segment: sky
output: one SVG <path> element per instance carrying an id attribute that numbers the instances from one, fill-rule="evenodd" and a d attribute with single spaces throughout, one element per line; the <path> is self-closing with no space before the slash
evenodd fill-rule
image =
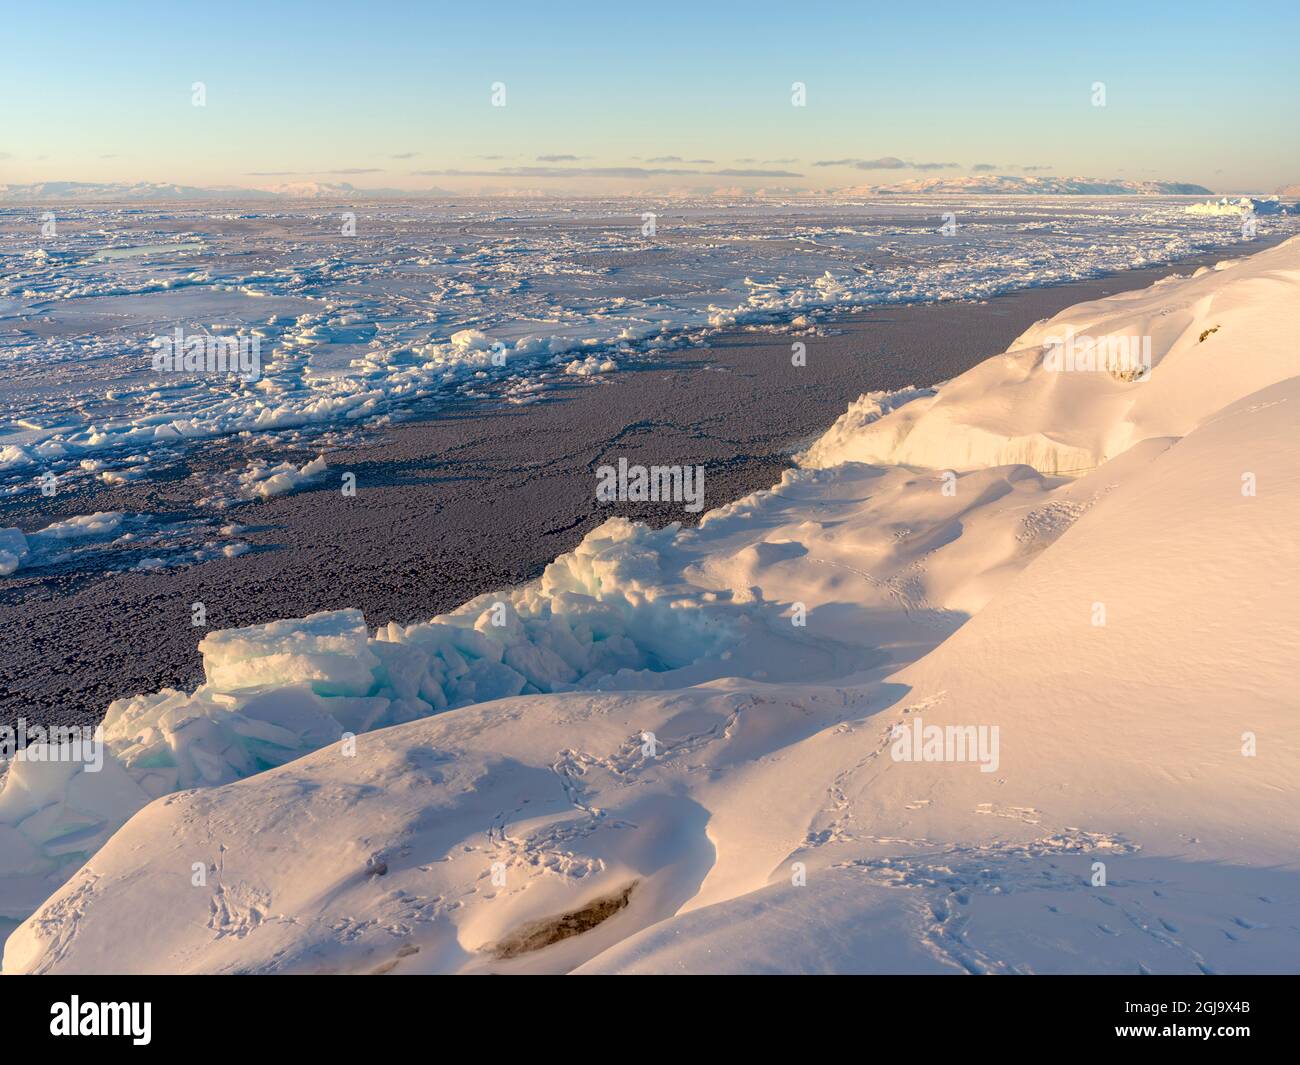
<path id="1" fill-rule="evenodd" d="M 1265 191 L 1300 182 L 1300 70 L 1292 51 L 1300 25 L 1300 3 L 1001 3 L 749 2 L 563 3 L 240 2 L 215 4 L 58 2 L 35 5 L 0 2 L 0 184 L 46 181 L 159 182 L 268 188 L 294 182 L 346 182 L 358 187 L 474 193 L 636 194 L 649 190 L 824 190 L 977 172 L 1188 181 L 1219 191 Z M 796 81 L 807 87 L 804 107 L 791 103 Z M 492 103 L 496 84 L 504 85 L 504 107 Z M 194 83 L 203 83 L 204 106 L 195 106 Z M 1104 83 L 1105 106 L 1095 106 L 1097 82 Z"/>

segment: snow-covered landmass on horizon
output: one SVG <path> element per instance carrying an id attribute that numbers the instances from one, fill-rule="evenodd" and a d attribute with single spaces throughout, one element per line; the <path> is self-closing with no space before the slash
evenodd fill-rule
<path id="1" fill-rule="evenodd" d="M 339 610 L 204 637 L 205 684 L 192 693 L 169 690 L 115 702 L 105 719 L 106 770 L 35 761 L 13 763 L 0 791 L 0 912 L 25 920 L 4 945 L 5 972 L 613 972 L 1213 973 L 1293 971 L 1300 946 L 1297 641 L 1300 630 L 1300 375 L 1300 237 L 1276 247 L 1069 309 L 1028 329 L 1009 349 L 940 386 L 862 396 L 776 486 L 709 513 L 696 530 L 607 521 L 530 585 L 486 595 L 430 622 L 369 629 L 359 611 Z M 1059 336 L 1150 337 L 1149 374 L 1055 368 L 1046 355 Z M 193 887 L 195 855 L 210 879 Z"/>
<path id="2" fill-rule="evenodd" d="M 445 189 L 358 188 L 348 182 L 331 182 L 312 179 L 248 187 L 222 186 L 209 188 L 156 182 L 114 183 L 58 181 L 23 184 L 0 184 L 0 202 L 39 203 L 73 202 L 92 203 L 271 199 L 276 200 L 333 200 L 340 202 L 381 198 L 413 200 L 458 198 Z M 1194 183 L 1170 181 L 994 175 L 918 179 L 914 181 L 835 190 L 830 194 L 839 197 L 856 192 L 867 194 L 929 193 L 1045 195 L 1187 195 L 1208 194 L 1210 190 Z"/>
<path id="3" fill-rule="evenodd" d="M 1188 182 L 1070 177 L 978 174 L 970 175 L 929 177 L 867 186 L 858 191 L 883 195 L 911 194 L 918 195 L 1108 196 L 1140 195 L 1159 196 L 1208 194 L 1210 190 L 1200 185 Z"/>

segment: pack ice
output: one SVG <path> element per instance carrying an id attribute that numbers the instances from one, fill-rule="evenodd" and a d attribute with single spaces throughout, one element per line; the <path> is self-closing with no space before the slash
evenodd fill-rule
<path id="1" fill-rule="evenodd" d="M 509 403 L 532 403 L 567 377 L 601 377 L 643 353 L 672 349 L 716 331 L 898 302 L 969 299 L 1166 261 L 1241 239 L 1239 227 L 1219 216 L 1187 214 L 1181 202 L 1147 197 L 1094 199 L 1040 197 L 1008 218 L 1005 202 L 967 195 L 943 201 L 962 218 L 959 238 L 941 233 L 934 203 L 890 202 L 761 205 L 710 201 L 676 203 L 659 221 L 674 237 L 647 248 L 639 217 L 615 205 L 552 202 L 501 209 L 499 203 L 368 205 L 353 235 L 340 233 L 340 215 L 314 203 L 253 210 L 246 204 L 65 205 L 53 238 L 27 225 L 25 209 L 0 210 L 0 352 L 12 383 L 40 380 L 41 388 L 0 386 L 0 495 L 30 490 L 32 479 L 49 474 L 65 485 L 96 478 L 115 483 L 157 472 L 203 441 L 240 436 L 306 443 L 427 412 L 450 397 L 481 399 L 493 388 Z M 257 353 L 255 372 L 213 372 L 159 358 L 180 334 Z M 1261 235 L 1288 232 L 1297 220 L 1278 211 L 1262 222 Z"/>
<path id="2" fill-rule="evenodd" d="M 27 918 L 5 943 L 5 972 L 1294 972 L 1300 952 L 1298 671 L 1300 474 L 1300 238 L 1252 257 L 1070 309 L 1028 330 L 1010 349 L 940 387 L 862 397 L 774 488 L 713 512 L 694 530 L 606 522 L 531 585 L 484 597 L 426 623 L 369 630 L 358 611 L 337 611 L 204 638 L 205 685 L 117 701 L 104 722 L 110 755 L 101 774 L 38 762 L 12 764 L 0 793 L 0 856 L 6 912 Z M 1151 337 L 1149 376 L 1049 369 L 1044 345 L 1063 333 Z M 993 771 L 967 757 L 902 756 L 899 737 L 995 728 L 1000 739 Z"/>

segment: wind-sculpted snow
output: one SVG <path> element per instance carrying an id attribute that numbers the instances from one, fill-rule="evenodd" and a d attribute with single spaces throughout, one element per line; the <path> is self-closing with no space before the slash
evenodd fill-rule
<path id="1" fill-rule="evenodd" d="M 368 205 L 325 207 L 56 206 L 53 234 L 44 236 L 30 208 L 1 208 L 0 361 L 0 492 L 18 492 L 46 473 L 67 481 L 91 475 L 84 463 L 131 454 L 124 477 L 206 439 L 243 433 L 292 439 L 405 417 L 457 397 L 482 397 L 496 382 L 512 402 L 533 402 L 565 377 L 608 373 L 641 354 L 696 342 L 714 331 L 804 317 L 804 322 L 881 303 L 977 298 L 1165 261 L 1208 247 L 1242 243 L 1232 219 L 1190 216 L 1176 200 L 1117 199 L 1113 202 L 1046 201 L 1018 207 L 960 195 L 950 201 L 892 201 L 887 204 L 669 205 L 658 208 L 652 234 L 627 204 L 527 205 L 503 215 L 498 206 Z M 177 329 L 182 339 L 239 346 L 247 360 L 238 372 L 224 372 L 225 363 L 164 359 Z M 1259 236 L 1284 231 L 1295 219 L 1267 218 Z M 957 229 L 944 229 L 944 213 L 952 211 Z"/>
<path id="2" fill-rule="evenodd" d="M 0 860 L 0 912 L 22 917 L 36 901 L 17 889 L 24 878 L 54 886 L 131 815 L 153 798 L 181 789 L 222 784 L 280 765 L 339 739 L 468 705 L 538 693 L 677 689 L 735 675 L 773 683 L 854 673 L 889 660 L 905 661 L 944 638 L 1005 578 L 1032 559 L 1070 523 L 1039 520 L 1045 507 L 1081 514 L 1103 488 L 1087 481 L 1065 484 L 1022 469 L 973 473 L 958 497 L 936 496 L 938 480 L 860 466 L 829 471 L 791 471 L 778 486 L 707 514 L 699 529 L 659 529 L 611 518 L 528 586 L 479 597 L 450 614 L 412 625 L 388 624 L 371 633 L 360 610 L 339 610 L 250 628 L 212 632 L 200 642 L 206 682 L 191 694 L 170 689 L 115 701 L 104 719 L 104 740 L 113 772 L 68 775 L 67 768 L 43 762 L 14 763 L 0 791 L 0 824 L 23 834 L 22 859 Z M 28 822 L 33 794 L 44 815 Z M 807 624 L 793 623 L 797 604 Z"/>
<path id="3" fill-rule="evenodd" d="M 1157 356 L 1145 379 L 1063 371 L 1042 391 L 1040 358 L 1016 348 L 935 389 L 864 397 L 778 486 L 707 514 L 696 530 L 607 521 L 530 585 L 482 598 L 426 623 L 369 630 L 356 610 L 209 634 L 202 642 L 207 682 L 193 693 L 166 691 L 112 704 L 102 773 L 46 761 L 14 762 L 0 792 L 0 897 L 14 917 L 35 910 L 5 944 L 5 971 L 421 972 L 638 971 L 1232 972 L 1293 970 L 1300 945 L 1295 648 L 1299 632 L 1300 392 L 1294 341 L 1300 323 L 1300 239 L 1253 258 L 1065 311 L 1058 322 L 1118 335 L 1149 329 Z M 1054 474 L 1007 462 L 1007 440 L 1044 439 L 1038 465 L 1059 470 L 1066 447 L 1099 468 Z M 940 409 L 948 430 L 927 453 L 905 450 Z M 1002 433 L 983 466 L 970 441 Z M 867 465 L 853 451 L 860 440 L 887 450 Z"/>
<path id="4" fill-rule="evenodd" d="M 1300 331 L 1300 307 L 1293 298 L 1300 281 L 1294 238 L 1284 246 L 1243 260 L 1227 260 L 1184 279 L 1171 278 L 1151 288 L 1077 305 L 1029 328 L 1008 350 L 931 393 L 864 397 L 801 457 L 806 466 L 828 466 L 849 460 L 959 470 L 1019 462 L 1049 474 L 1075 474 L 1095 468 L 1145 439 L 1185 435 L 1226 404 L 1297 373 L 1294 338 Z"/>

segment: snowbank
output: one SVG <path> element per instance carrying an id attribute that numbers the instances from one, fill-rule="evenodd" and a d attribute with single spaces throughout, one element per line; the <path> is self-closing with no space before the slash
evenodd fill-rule
<path id="1" fill-rule="evenodd" d="M 805 464 L 820 467 L 853 461 L 959 470 L 1021 462 L 1048 474 L 1075 474 L 1093 469 L 1145 439 L 1186 435 L 1229 403 L 1296 374 L 1294 338 L 1300 331 L 1300 303 L 1293 298 L 1300 280 L 1295 238 L 1273 249 L 1142 290 L 1077 305 L 1029 328 L 1004 354 L 988 360 L 928 396 L 909 389 L 895 397 L 870 398 L 883 415 L 863 424 L 862 412 L 853 408 L 800 458 Z M 1122 369 L 1126 353 L 1149 365 L 1149 372 L 1133 374 Z"/>
<path id="2" fill-rule="evenodd" d="M 773 683 L 845 675 L 888 661 L 904 662 L 935 645 L 1087 509 L 1104 484 L 1046 479 L 1025 468 L 975 472 L 960 479 L 958 492 L 944 496 L 937 478 L 851 466 L 787 473 L 781 484 L 706 515 L 699 529 L 652 528 L 615 518 L 602 524 L 528 586 L 479 597 L 450 614 L 409 626 L 392 623 L 370 633 L 360 611 L 344 610 L 207 635 L 200 643 L 206 682 L 190 694 L 171 689 L 114 701 L 104 721 L 108 758 L 122 773 L 80 776 L 74 802 L 67 775 L 32 763 L 4 786 L 42 795 L 45 815 L 31 823 L 8 813 L 0 790 L 0 823 L 24 834 L 22 868 L 0 866 L 0 912 L 22 918 L 39 899 L 6 890 L 4 876 L 44 877 L 48 893 L 130 816 L 155 797 L 181 789 L 222 784 L 283 764 L 342 738 L 471 704 L 544 692 L 676 689 L 735 675 Z"/>

